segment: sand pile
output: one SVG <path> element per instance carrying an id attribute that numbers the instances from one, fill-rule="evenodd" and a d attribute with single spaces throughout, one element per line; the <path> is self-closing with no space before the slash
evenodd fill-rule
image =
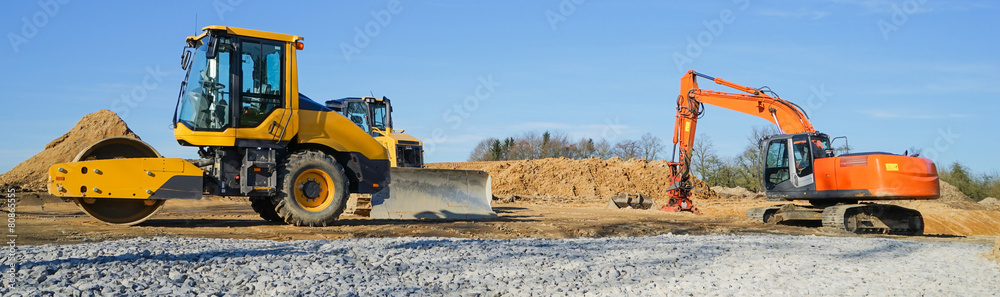
<path id="1" fill-rule="evenodd" d="M 973 210 L 981 210 L 985 207 L 963 193 L 956 187 L 944 181 L 940 181 L 940 198 L 933 201 L 946 204 L 955 208 Z"/>
<path id="2" fill-rule="evenodd" d="M 981 205 L 985 208 L 989 210 L 1000 210 L 1000 201 L 996 198 L 990 197 L 988 197 L 978 202 Z"/>
<path id="3" fill-rule="evenodd" d="M 738 199 L 748 199 L 760 197 L 764 197 L 764 195 L 755 193 L 748 190 L 742 187 L 735 187 L 731 188 L 729 187 L 715 186 L 710 188 L 721 197 L 733 198 Z"/>
<path id="4" fill-rule="evenodd" d="M 530 200 L 534 203 L 543 202 L 569 204 L 607 203 L 607 199 L 612 196 L 625 193 L 635 193 L 647 195 L 660 204 L 668 200 L 666 193 L 669 185 L 670 169 L 665 160 L 649 161 L 641 159 L 622 160 L 618 158 L 604 160 L 596 158 L 584 159 L 551 158 L 549 159 L 506 161 L 448 163 L 438 163 L 426 164 L 431 168 L 482 170 L 489 172 L 492 178 L 493 194 L 501 201 L 519 201 Z M 703 182 L 697 180 L 693 199 L 710 199 L 719 197 Z"/>
<path id="5" fill-rule="evenodd" d="M 116 113 L 105 109 L 86 115 L 68 132 L 48 143 L 42 151 L 19 164 L 9 171 L 0 175 L 0 185 L 7 187 L 19 187 L 25 191 L 45 191 L 48 168 L 52 165 L 58 163 L 70 162 L 80 151 L 104 138 L 115 136 L 139 137 L 129 129 L 125 122 Z"/>

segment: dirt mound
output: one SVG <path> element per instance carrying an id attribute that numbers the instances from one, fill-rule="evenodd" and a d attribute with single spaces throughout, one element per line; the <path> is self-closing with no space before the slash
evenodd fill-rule
<path id="1" fill-rule="evenodd" d="M 742 199 L 748 199 L 752 198 L 763 197 L 763 195 L 759 195 L 746 189 L 741 187 L 736 187 L 732 188 L 728 187 L 717 186 L 711 187 L 711 191 L 712 190 L 722 197 Z"/>
<path id="2" fill-rule="evenodd" d="M 986 209 L 983 206 L 963 193 L 956 187 L 944 181 L 940 181 L 940 187 L 941 191 L 940 198 L 933 201 L 945 204 L 952 207 L 961 209 L 978 210 Z"/>
<path id="3" fill-rule="evenodd" d="M 426 164 L 431 168 L 482 170 L 489 172 L 492 178 L 493 194 L 502 201 L 530 200 L 534 203 L 543 202 L 566 204 L 584 204 L 607 203 L 607 199 L 612 196 L 625 193 L 637 193 L 646 195 L 652 198 L 659 204 L 666 202 L 670 171 L 666 161 L 647 161 L 643 159 L 622 160 L 618 158 L 604 160 L 596 158 L 584 159 L 551 159 L 449 163 L 438 163 Z M 720 197 L 703 182 L 697 180 L 692 199 L 710 199 Z"/>
<path id="4" fill-rule="evenodd" d="M 125 122 L 116 113 L 105 109 L 86 115 L 71 129 L 66 133 L 47 144 L 41 152 L 22 162 L 9 171 L 0 175 L 0 183 L 8 187 L 18 187 L 26 191 L 45 191 L 45 186 L 48 168 L 52 165 L 58 163 L 70 162 L 80 151 L 102 139 L 115 136 L 139 137 L 129 129 Z"/>
<path id="5" fill-rule="evenodd" d="M 991 210 L 1000 210 L 1000 201 L 996 198 L 990 197 L 988 197 L 978 202 L 981 205 L 985 208 Z"/>

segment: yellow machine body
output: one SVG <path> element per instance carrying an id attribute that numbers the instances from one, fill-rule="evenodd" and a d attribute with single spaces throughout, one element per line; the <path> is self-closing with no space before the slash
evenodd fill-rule
<path id="1" fill-rule="evenodd" d="M 408 166 L 406 165 L 414 163 L 405 161 L 409 155 L 399 148 L 406 147 L 411 147 L 418 150 L 422 149 L 422 141 L 408 134 L 402 133 L 404 131 L 393 129 L 392 132 L 387 133 L 382 131 L 377 131 L 381 136 L 374 137 L 387 151 L 390 160 L 396 160 L 395 162 L 391 162 L 391 167 L 419 167 L 417 166 Z M 422 166 L 422 156 L 420 162 Z"/>
<path id="2" fill-rule="evenodd" d="M 177 140 L 184 145 L 228 147 L 237 146 L 241 140 L 258 140 L 278 143 L 285 142 L 320 145 L 339 152 L 357 152 L 372 160 L 387 160 L 391 159 L 383 148 L 364 131 L 339 114 L 302 106 L 297 82 L 297 46 L 305 39 L 299 36 L 222 26 L 208 26 L 203 29 L 207 32 L 199 36 L 188 37 L 188 43 L 200 42 L 211 30 L 224 31 L 235 38 L 261 39 L 273 42 L 279 42 L 283 44 L 281 55 L 282 66 L 281 106 L 268 111 L 267 116 L 254 127 L 234 127 L 230 125 L 221 129 L 212 131 L 195 131 L 190 127 L 182 124 L 176 125 L 174 133 Z M 247 110 L 239 110 L 238 115 L 245 115 Z M 230 98 L 230 105 L 234 98 Z"/>
<path id="3" fill-rule="evenodd" d="M 50 167 L 49 172 L 48 189 L 50 194 L 60 197 L 114 198 L 129 199 L 201 199 L 203 170 L 183 159 L 175 158 L 128 158 L 84 161 L 56 164 Z"/>
<path id="4" fill-rule="evenodd" d="M 298 36 L 222 26 L 207 26 L 201 35 L 187 37 L 180 64 L 186 72 L 173 117 L 175 139 L 183 146 L 198 147 L 199 160 L 163 158 L 148 144 L 133 138 L 111 138 L 99 141 L 83 152 L 71 163 L 56 164 L 49 169 L 49 193 L 75 201 L 88 215 L 111 224 L 137 224 L 152 216 L 167 199 L 200 199 L 203 195 L 246 196 L 257 213 L 266 220 L 304 226 L 325 226 L 334 222 L 343 210 L 349 193 L 371 194 L 398 202 L 412 202 L 403 209 L 391 208 L 385 213 L 410 212 L 410 204 L 426 205 L 418 217 L 453 217 L 455 211 L 473 213 L 478 217 L 494 215 L 490 207 L 489 180 L 482 177 L 456 179 L 446 174 L 425 178 L 420 172 L 410 174 L 400 173 L 400 185 L 415 184 L 389 190 L 392 167 L 423 167 L 422 142 L 391 127 L 388 100 L 372 100 L 383 104 L 382 125 L 360 124 L 298 92 L 297 51 L 304 49 L 303 38 Z M 473 207 L 455 207 L 460 201 L 476 200 Z M 441 197 L 442 193 L 458 197 Z M 440 192 L 452 188 L 462 190 Z"/>
<path id="5" fill-rule="evenodd" d="M 338 151 L 346 151 L 359 152 L 373 160 L 392 160 L 382 145 L 346 118 L 336 113 L 320 111 L 299 110 L 299 119 L 302 124 L 299 133 L 298 141 L 301 143 L 318 144 L 332 148 Z"/>

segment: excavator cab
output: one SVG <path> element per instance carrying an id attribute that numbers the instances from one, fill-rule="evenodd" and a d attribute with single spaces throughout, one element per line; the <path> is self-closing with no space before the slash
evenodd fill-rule
<path id="1" fill-rule="evenodd" d="M 786 192 L 815 191 L 814 180 L 814 167 L 815 159 L 828 157 L 826 152 L 830 142 L 827 135 L 820 133 L 797 133 L 799 134 L 778 135 L 767 138 L 762 141 L 764 146 L 765 162 L 763 175 L 765 189 L 769 192 Z"/>

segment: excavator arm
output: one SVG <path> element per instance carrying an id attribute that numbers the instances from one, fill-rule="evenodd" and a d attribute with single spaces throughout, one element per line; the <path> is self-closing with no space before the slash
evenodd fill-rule
<path id="1" fill-rule="evenodd" d="M 661 209 L 667 211 L 696 211 L 689 198 L 692 187 L 690 165 L 698 119 L 703 115 L 704 103 L 760 117 L 776 125 L 786 134 L 790 134 L 815 131 L 806 114 L 795 104 L 781 99 L 768 89 L 747 87 L 690 70 L 681 79 L 680 93 L 677 100 L 677 109 L 673 139 L 675 154 L 670 164 L 673 174 L 668 192 L 671 200 Z M 711 80 L 717 84 L 729 87 L 744 93 L 729 93 L 702 89 L 698 86 L 697 77 Z"/>

